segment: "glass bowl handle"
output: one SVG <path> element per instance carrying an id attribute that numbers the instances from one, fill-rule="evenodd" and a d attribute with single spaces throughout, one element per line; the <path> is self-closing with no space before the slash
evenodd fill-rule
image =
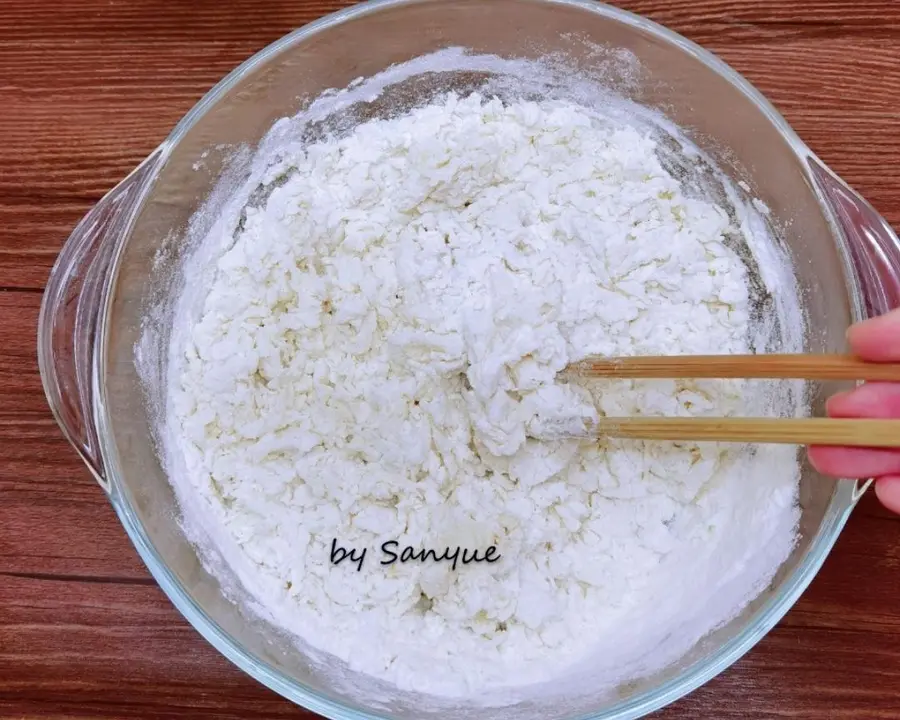
<path id="1" fill-rule="evenodd" d="M 814 158 L 809 158 L 809 164 L 817 185 L 834 214 L 847 241 L 866 306 L 867 315 L 871 317 L 883 314 L 900 306 L 900 241 L 892 228 L 873 207 L 832 172 Z"/>
<path id="2" fill-rule="evenodd" d="M 77 225 L 65 243 L 51 271 L 42 300 L 38 325 L 38 358 L 43 387 L 53 414 L 67 440 L 72 444 L 103 489 L 109 494 L 111 486 L 105 477 L 94 414 L 94 391 L 96 380 L 95 349 L 110 267 L 119 240 L 146 185 L 145 181 L 153 176 L 161 154 L 158 150 L 144 161 L 94 206 Z"/>
<path id="3" fill-rule="evenodd" d="M 846 240 L 864 300 L 866 316 L 872 317 L 884 314 L 900 306 L 900 239 L 884 218 L 864 199 L 817 159 L 810 157 L 808 161 L 817 186 L 831 209 Z M 851 503 L 856 503 L 874 482 L 871 478 L 863 482 L 857 480 Z"/>

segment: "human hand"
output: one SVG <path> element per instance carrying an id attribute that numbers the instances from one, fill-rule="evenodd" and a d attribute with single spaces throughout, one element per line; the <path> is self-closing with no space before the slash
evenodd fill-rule
<path id="1" fill-rule="evenodd" d="M 875 491 L 880 501 L 890 510 L 900 513 L 900 449 L 876 449 L 833 447 L 811 447 L 809 453 L 811 462 L 822 474 L 847 478 L 876 478 Z M 900 419 L 900 383 L 869 382 L 852 390 L 836 394 L 829 399 L 826 407 L 829 417 L 847 418 Z M 852 351 L 859 357 L 869 361 L 900 362 L 900 308 L 885 315 L 856 324 L 849 329 L 848 338 Z"/>

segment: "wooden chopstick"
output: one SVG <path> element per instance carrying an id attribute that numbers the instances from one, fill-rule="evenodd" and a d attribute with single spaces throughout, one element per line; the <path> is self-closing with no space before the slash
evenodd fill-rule
<path id="1" fill-rule="evenodd" d="M 735 442 L 892 448 L 900 447 L 900 420 L 841 419 L 821 418 L 716 418 L 695 417 L 691 418 L 667 417 L 655 418 L 645 417 L 603 417 L 590 429 L 595 436 L 654 440 Z"/>
<path id="2" fill-rule="evenodd" d="M 712 379 L 716 378 L 846 380 L 889 381 L 900 382 L 900 363 L 869 363 L 851 355 L 831 354 L 761 354 L 755 355 L 657 356 L 615 357 L 611 358 L 591 357 L 570 365 L 564 372 L 587 378 L 691 378 Z"/>
<path id="3" fill-rule="evenodd" d="M 589 429 L 590 436 L 657 440 L 737 442 L 889 448 L 900 448 L 900 420 L 810 418 L 672 417 L 604 417 Z M 764 354 L 746 355 L 590 357 L 569 366 L 564 373 L 586 378 L 678 379 L 685 378 L 720 379 L 782 379 L 900 381 L 900 364 L 867 362 L 851 355 L 829 354 Z"/>

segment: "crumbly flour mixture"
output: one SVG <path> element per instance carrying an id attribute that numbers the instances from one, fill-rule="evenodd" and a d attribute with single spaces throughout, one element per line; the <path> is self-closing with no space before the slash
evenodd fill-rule
<path id="1" fill-rule="evenodd" d="M 450 96 L 392 119 L 367 122 L 339 139 L 324 139 L 285 155 L 271 174 L 276 189 L 247 213 L 227 250 L 215 260 L 215 275 L 175 350 L 168 423 L 185 470 L 178 482 L 226 538 L 249 589 L 277 622 L 351 667 L 412 690 L 455 697 L 551 680 L 584 666 L 600 684 L 624 681 L 686 651 L 699 637 L 736 614 L 770 579 L 795 542 L 798 465 L 794 448 L 562 439 L 558 430 L 577 430 L 584 419 L 604 415 L 726 415 L 747 413 L 752 392 L 739 381 L 565 382 L 557 373 L 588 354 L 742 353 L 752 351 L 747 270 L 723 239 L 734 228 L 725 211 L 712 202 L 685 196 L 679 182 L 661 166 L 651 132 L 565 101 L 505 102 L 476 95 Z M 409 562 L 384 565 L 381 545 L 394 540 L 397 548 L 496 548 L 496 563 Z M 362 562 L 331 563 L 333 545 L 368 552 Z"/>

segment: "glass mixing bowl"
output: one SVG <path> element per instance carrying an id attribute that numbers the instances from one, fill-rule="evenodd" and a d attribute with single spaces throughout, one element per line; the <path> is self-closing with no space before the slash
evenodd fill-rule
<path id="1" fill-rule="evenodd" d="M 471 718 L 464 708 L 436 711 L 419 696 L 386 697 L 379 684 L 346 670 L 338 682 L 297 650 L 289 638 L 246 611 L 227 591 L 228 574 L 209 575 L 179 525 L 176 503 L 152 441 L 152 401 L 142 389 L 135 358 L 143 320 L 177 269 L 185 227 L 239 148 L 253 148 L 277 119 L 297 113 L 312 96 L 449 45 L 502 56 L 528 57 L 559 50 L 587 68 L 596 59 L 584 43 L 630 50 L 640 60 L 640 77 L 629 85 L 630 98 L 666 113 L 735 180 L 744 181 L 769 208 L 794 264 L 809 328 L 803 344 L 808 352 L 844 352 L 848 324 L 900 304 L 900 244 L 887 223 L 806 147 L 777 112 L 750 84 L 718 59 L 678 35 L 630 13 L 585 0 L 386 0 L 352 7 L 304 27 L 255 55 L 212 89 L 179 124 L 157 150 L 89 212 L 66 243 L 50 276 L 40 315 L 39 360 L 45 391 L 61 428 L 96 477 L 149 570 L 184 616 L 208 641 L 247 673 L 296 703 L 331 718 Z M 588 691 L 582 696 L 478 712 L 480 718 L 636 718 L 672 702 L 713 677 L 748 651 L 790 608 L 821 566 L 862 490 L 855 482 L 826 480 L 806 466 L 801 480 L 801 539 L 770 587 L 739 616 L 707 637 L 675 666 L 601 696 Z M 812 412 L 821 412 L 824 399 L 839 386 L 823 383 L 812 388 Z M 157 318 L 164 343 L 167 317 Z"/>

